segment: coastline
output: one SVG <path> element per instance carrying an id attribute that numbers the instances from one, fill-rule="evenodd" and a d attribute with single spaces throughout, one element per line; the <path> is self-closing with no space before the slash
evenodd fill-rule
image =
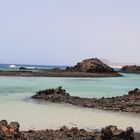
<path id="1" fill-rule="evenodd" d="M 95 73 L 79 72 L 54 72 L 47 70 L 49 71 L 45 70 L 47 71 L 0 71 L 0 76 L 14 76 L 29 77 L 122 77 L 122 75 L 117 73 Z"/>

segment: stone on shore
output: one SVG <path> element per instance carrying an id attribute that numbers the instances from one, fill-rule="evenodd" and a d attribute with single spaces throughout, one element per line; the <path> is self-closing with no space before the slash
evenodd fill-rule
<path id="1" fill-rule="evenodd" d="M 125 131 L 119 129 L 115 126 L 111 125 L 101 129 L 101 131 L 99 130 L 95 130 L 87 131 L 83 129 L 79 129 L 76 127 L 70 128 L 70 129 L 65 126 L 61 127 L 60 129 L 54 130 L 50 129 L 42 130 L 38 130 L 20 131 L 19 129 L 20 125 L 16 122 L 11 122 L 9 125 L 6 120 L 2 120 L 1 122 L 0 120 L 0 140 L 134 140 L 134 131 L 132 127 L 128 127 Z M 139 139 L 138 135 L 137 136 Z"/>
<path id="2" fill-rule="evenodd" d="M 76 127 L 74 127 L 70 129 L 65 126 L 61 127 L 60 129 L 54 130 L 50 129 L 42 130 L 37 130 L 21 131 L 19 130 L 20 124 L 19 126 L 18 122 L 11 122 L 9 125 L 6 120 L 2 120 L 1 122 L 0 120 L 0 140 L 139 140 L 140 136 L 139 137 L 139 133 L 135 134 L 133 128 L 131 127 L 127 127 L 125 131 L 117 128 L 117 126 L 115 126 L 111 125 L 101 129 L 102 130 L 96 130 L 87 131 L 83 129 L 79 129 Z"/>
<path id="3" fill-rule="evenodd" d="M 11 122 L 9 125 L 6 120 L 1 120 L 0 123 L 0 140 L 25 140 L 19 131 L 19 128 L 20 126 L 18 122 Z"/>

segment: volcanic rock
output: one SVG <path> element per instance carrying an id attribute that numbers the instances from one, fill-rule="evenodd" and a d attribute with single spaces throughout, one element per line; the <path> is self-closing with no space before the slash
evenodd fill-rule
<path id="1" fill-rule="evenodd" d="M 27 140 L 24 138 L 23 137 L 19 131 L 19 127 L 20 127 L 18 123 L 19 122 L 11 122 L 9 125 L 6 120 L 2 120 L 1 122 L 0 120 L 0 140 Z"/>
<path id="2" fill-rule="evenodd" d="M 39 131 L 27 131 L 23 132 L 24 137 L 28 140 L 134 140 L 134 132 L 131 133 L 131 134 L 126 131 L 124 131 L 119 129 L 115 126 L 108 126 L 104 128 L 100 131 L 98 130 L 94 130 L 90 132 L 87 131 L 83 129 L 78 129 L 77 127 L 69 129 L 65 126 L 63 126 L 63 127 L 57 130 L 48 130 L 50 129 Z M 112 129 L 115 127 L 117 129 Z"/>
<path id="3" fill-rule="evenodd" d="M 128 127 L 125 131 L 118 129 L 117 126 L 115 126 L 111 125 L 101 129 L 101 130 L 102 131 L 98 130 L 87 131 L 83 129 L 79 129 L 76 127 L 74 127 L 70 129 L 65 126 L 61 127 L 60 129 L 54 130 L 50 129 L 42 130 L 38 130 L 20 131 L 18 122 L 11 122 L 9 125 L 6 120 L 2 120 L 1 122 L 0 120 L 0 140 L 135 140 L 139 140 L 140 137 L 138 132 L 135 136 L 134 133 L 134 131 L 132 127 Z"/>
<path id="4" fill-rule="evenodd" d="M 31 98 L 39 100 L 38 99 L 50 102 L 57 103 L 65 103 L 74 105 L 79 106 L 90 108 L 94 108 L 106 110 L 117 111 L 136 113 L 140 113 L 140 89 L 137 88 L 133 90 L 129 91 L 128 95 L 119 96 L 115 97 L 107 98 L 102 97 L 104 98 L 95 99 L 97 98 L 83 98 L 74 96 L 70 96 L 69 93 L 65 92 L 67 91 L 61 88 L 63 87 L 57 87 L 59 88 L 52 89 L 42 90 L 38 92 Z"/>
<path id="5" fill-rule="evenodd" d="M 110 67 L 106 64 L 105 64 L 100 60 L 96 58 L 92 58 L 90 59 L 86 59 L 81 62 L 77 63 L 74 67 L 68 67 L 67 66 L 66 71 L 75 72 L 82 72 L 97 73 L 115 73 L 115 71 Z"/>
<path id="6" fill-rule="evenodd" d="M 134 65 L 125 65 L 127 66 L 123 66 L 120 71 L 120 72 L 133 73 L 140 73 L 140 66 Z"/>

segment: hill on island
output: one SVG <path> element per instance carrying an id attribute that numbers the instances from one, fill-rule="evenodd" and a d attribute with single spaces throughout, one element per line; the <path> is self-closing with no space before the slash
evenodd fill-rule
<path id="1" fill-rule="evenodd" d="M 92 58 L 90 59 L 86 59 L 81 62 L 77 63 L 75 66 L 71 67 L 67 67 L 66 70 L 66 71 L 73 72 L 82 72 L 97 73 L 115 73 L 114 69 L 109 66 L 108 65 L 104 63 L 100 60 L 96 58 Z"/>

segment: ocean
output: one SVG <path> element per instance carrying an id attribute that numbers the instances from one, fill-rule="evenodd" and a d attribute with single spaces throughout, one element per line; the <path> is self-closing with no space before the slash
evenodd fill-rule
<path id="1" fill-rule="evenodd" d="M 61 69 L 65 69 L 67 67 L 65 66 L 60 66 L 54 65 L 56 66 L 50 65 L 36 65 L 22 64 L 0 64 L 0 70 L 7 71 L 15 71 L 19 70 L 19 68 L 23 67 L 29 70 L 42 70 L 56 68 L 56 67 Z"/>

